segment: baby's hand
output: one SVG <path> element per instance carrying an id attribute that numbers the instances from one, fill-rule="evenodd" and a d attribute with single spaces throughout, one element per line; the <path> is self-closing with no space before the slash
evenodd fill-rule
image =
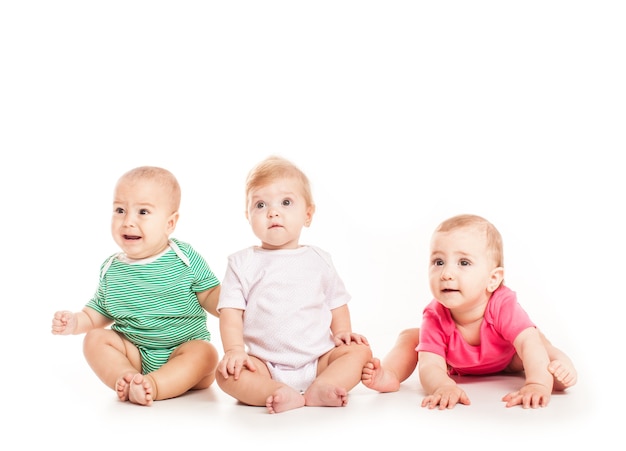
<path id="1" fill-rule="evenodd" d="M 463 390 L 456 385 L 447 385 L 437 389 L 434 393 L 425 397 L 420 405 L 423 407 L 428 407 L 429 409 L 433 409 L 438 406 L 441 411 L 447 408 L 453 408 L 458 403 L 466 405 L 470 404 L 469 398 Z"/>
<path id="2" fill-rule="evenodd" d="M 536 383 L 525 384 L 520 390 L 507 394 L 501 400 L 507 402 L 506 407 L 510 407 L 520 405 L 524 408 L 535 408 L 548 406 L 551 394 L 551 390 L 546 386 Z"/>
<path id="3" fill-rule="evenodd" d="M 72 334 L 75 330 L 77 326 L 77 321 L 76 316 L 73 312 L 67 311 L 59 311 L 54 314 L 52 322 L 52 334 L 57 335 L 68 335 Z"/>
<path id="4" fill-rule="evenodd" d="M 359 334 L 348 332 L 341 332 L 334 335 L 335 346 L 340 346 L 343 344 L 349 345 L 353 342 L 358 344 L 362 344 L 369 345 L 368 340 L 363 336 Z"/>
<path id="5" fill-rule="evenodd" d="M 241 350 L 234 351 L 227 351 L 218 365 L 217 370 L 226 380 L 232 374 L 237 381 L 244 366 L 251 371 L 257 371 L 253 361 L 245 351 Z"/>

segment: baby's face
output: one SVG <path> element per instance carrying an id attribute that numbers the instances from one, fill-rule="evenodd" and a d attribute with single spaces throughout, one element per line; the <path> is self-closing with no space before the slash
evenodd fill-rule
<path id="1" fill-rule="evenodd" d="M 473 227 L 464 227 L 444 232 L 435 232 L 432 237 L 429 271 L 430 288 L 434 297 L 442 304 L 452 310 L 456 308 L 467 308 L 487 302 L 492 292 L 500 282 L 501 271 L 497 271 L 496 264 L 488 251 L 486 235 Z"/>
<path id="2" fill-rule="evenodd" d="M 251 191 L 248 197 L 247 217 L 252 227 L 254 233 L 261 241 L 261 247 L 265 249 L 290 249 L 298 247 L 301 231 L 304 226 L 309 226 L 313 213 L 313 207 L 307 205 L 302 192 L 302 187 L 297 179 L 289 177 L 279 179 Z"/>
<path id="3" fill-rule="evenodd" d="M 113 210 L 111 229 L 112 235 L 115 241 L 128 258 L 141 259 L 157 255 L 168 247 L 169 236 L 174 230 L 178 217 L 178 211 L 172 212 L 171 193 L 163 186 L 150 180 L 143 179 L 141 180 L 122 180 L 117 184 L 114 195 Z"/>

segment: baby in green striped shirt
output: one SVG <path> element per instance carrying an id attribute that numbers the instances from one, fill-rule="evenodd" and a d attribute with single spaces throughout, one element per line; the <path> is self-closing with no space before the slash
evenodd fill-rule
<path id="1" fill-rule="evenodd" d="M 207 312 L 215 316 L 221 285 L 205 260 L 189 244 L 170 237 L 177 225 L 181 195 L 180 184 L 171 172 L 160 167 L 142 166 L 131 170 L 122 175 L 115 186 L 112 213 L 111 231 L 114 240 L 121 250 L 107 258 L 101 265 L 99 283 L 95 294 L 80 312 L 56 311 L 52 321 L 52 334 L 57 335 L 84 334 L 84 355 L 91 368 L 106 385 L 115 391 L 120 400 L 147 406 L 155 401 L 179 396 L 190 390 L 207 388 L 214 382 L 219 353 L 210 341 L 211 337 L 207 327 Z"/>

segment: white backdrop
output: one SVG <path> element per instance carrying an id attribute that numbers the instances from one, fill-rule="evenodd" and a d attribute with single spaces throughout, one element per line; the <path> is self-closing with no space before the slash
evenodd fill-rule
<path id="1" fill-rule="evenodd" d="M 575 359 L 588 384 L 623 366 L 623 359 L 614 357 L 618 311 L 623 310 L 624 123 L 625 118 L 624 15 L 617 2 L 435 2 L 251 2 L 4 2 L 0 8 L 2 196 L 4 249 L 3 302 L 8 326 L 2 332 L 9 357 L 31 366 L 37 361 L 18 341 L 50 340 L 49 319 L 57 308 L 80 309 L 94 292 L 100 263 L 116 249 L 109 230 L 111 194 L 117 177 L 132 167 L 145 164 L 166 166 L 179 178 L 183 191 L 181 218 L 174 236 L 195 245 L 221 279 L 228 254 L 257 242 L 244 218 L 243 185 L 247 171 L 266 155 L 279 154 L 297 163 L 311 178 L 318 212 L 301 239 L 329 250 L 351 294 L 354 329 L 364 334 L 394 334 L 419 323 L 421 310 L 430 299 L 427 280 L 427 251 L 431 230 L 445 217 L 464 212 L 482 214 L 501 230 L 505 244 L 506 281 L 544 332 Z M 371 343 L 380 356 L 391 343 Z M 211 326 L 218 341 L 216 320 Z M 37 367 L 37 373 L 55 369 Z"/>

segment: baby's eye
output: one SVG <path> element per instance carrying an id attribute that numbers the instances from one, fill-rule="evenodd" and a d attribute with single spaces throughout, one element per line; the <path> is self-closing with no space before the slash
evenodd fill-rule
<path id="1" fill-rule="evenodd" d="M 149 214 L 149 211 L 146 209 L 140 209 L 139 212 L 140 215 L 145 215 Z"/>
<path id="2" fill-rule="evenodd" d="M 124 214 L 124 209 L 120 207 L 118 207 L 114 209 L 114 212 L 118 214 Z"/>
<path id="3" fill-rule="evenodd" d="M 265 206 L 265 202 L 261 201 L 260 201 L 255 204 L 255 208 L 260 209 L 264 208 Z"/>
<path id="4" fill-rule="evenodd" d="M 434 259 L 433 261 L 433 265 L 436 266 L 442 266 L 444 264 L 443 260 L 439 259 Z"/>
<path id="5" fill-rule="evenodd" d="M 293 202 L 289 199 L 284 199 L 282 202 L 282 206 L 290 206 L 292 203 Z"/>
<path id="6" fill-rule="evenodd" d="M 459 263 L 460 266 L 469 266 L 470 264 L 471 263 L 467 260 L 461 260 Z"/>

